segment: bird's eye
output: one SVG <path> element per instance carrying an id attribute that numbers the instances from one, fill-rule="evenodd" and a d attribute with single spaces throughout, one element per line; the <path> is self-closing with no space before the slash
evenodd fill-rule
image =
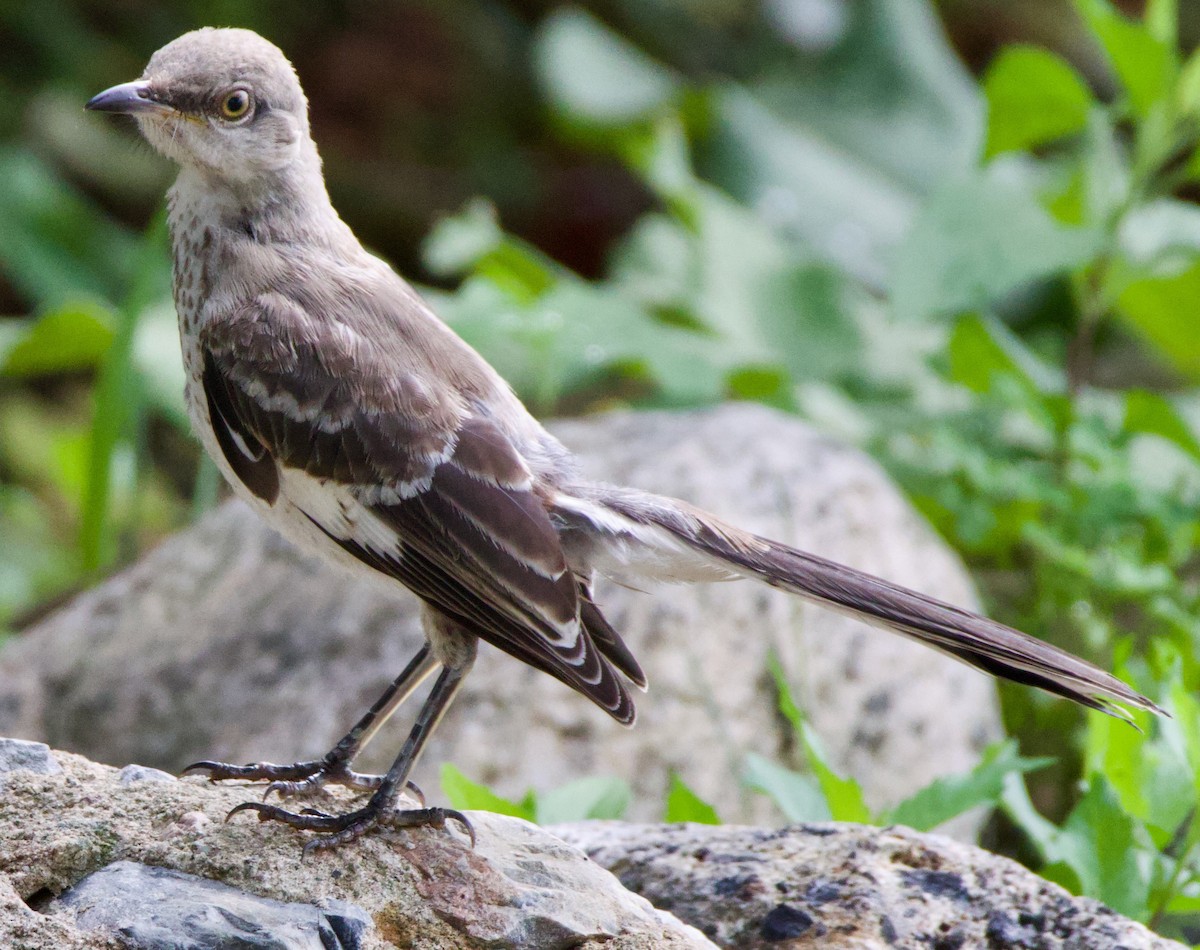
<path id="1" fill-rule="evenodd" d="M 243 118 L 249 113 L 252 102 L 250 92 L 243 88 L 236 88 L 227 93 L 221 101 L 220 108 L 222 117 L 228 120 L 235 121 Z"/>

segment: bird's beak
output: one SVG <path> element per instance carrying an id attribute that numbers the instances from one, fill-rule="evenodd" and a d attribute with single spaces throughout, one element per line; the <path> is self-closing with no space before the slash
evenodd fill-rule
<path id="1" fill-rule="evenodd" d="M 175 108 L 151 98 L 149 83 L 139 80 L 114 86 L 96 95 L 86 103 L 85 109 L 125 114 L 150 113 L 165 115 L 175 113 Z"/>

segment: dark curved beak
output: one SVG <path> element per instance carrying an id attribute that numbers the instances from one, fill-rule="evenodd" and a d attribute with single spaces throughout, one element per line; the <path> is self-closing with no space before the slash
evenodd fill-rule
<path id="1" fill-rule="evenodd" d="M 148 113 L 168 114 L 175 111 L 172 107 L 152 99 L 148 82 L 139 80 L 114 86 L 96 95 L 86 103 L 85 109 L 90 110 L 125 114 Z"/>

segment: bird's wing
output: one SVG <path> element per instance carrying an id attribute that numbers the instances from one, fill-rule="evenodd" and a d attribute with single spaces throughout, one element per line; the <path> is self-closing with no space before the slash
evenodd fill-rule
<path id="1" fill-rule="evenodd" d="M 403 361 L 347 324 L 315 318 L 281 294 L 268 294 L 209 322 L 201 333 L 204 390 L 217 441 L 231 469 L 250 491 L 273 506 L 281 494 L 335 543 L 367 565 L 402 582 L 424 600 L 478 636 L 577 689 L 622 722 L 632 722 L 634 711 L 627 689 L 581 622 L 581 581 L 572 573 L 527 463 L 499 424 L 443 380 L 403 369 Z"/>

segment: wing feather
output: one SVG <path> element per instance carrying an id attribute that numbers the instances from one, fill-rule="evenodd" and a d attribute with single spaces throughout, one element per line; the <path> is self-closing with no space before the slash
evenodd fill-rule
<path id="1" fill-rule="evenodd" d="M 581 599 L 579 580 L 570 569 L 555 527 L 536 489 L 528 465 L 501 425 L 457 391 L 431 392 L 437 381 L 418 379 L 397 355 L 334 324 L 318 321 L 277 293 L 207 324 L 201 336 L 204 360 L 202 381 L 217 442 L 235 475 L 257 496 L 273 506 L 281 492 L 336 544 L 368 566 L 405 584 L 425 601 L 483 639 L 575 688 L 622 722 L 633 721 L 633 705 L 618 669 L 644 684 L 635 661 L 589 599 Z M 322 491 L 336 492 L 343 507 L 305 503 L 314 486 L 288 496 L 292 472 L 302 473 Z M 395 540 L 380 551 L 380 536 Z"/>

